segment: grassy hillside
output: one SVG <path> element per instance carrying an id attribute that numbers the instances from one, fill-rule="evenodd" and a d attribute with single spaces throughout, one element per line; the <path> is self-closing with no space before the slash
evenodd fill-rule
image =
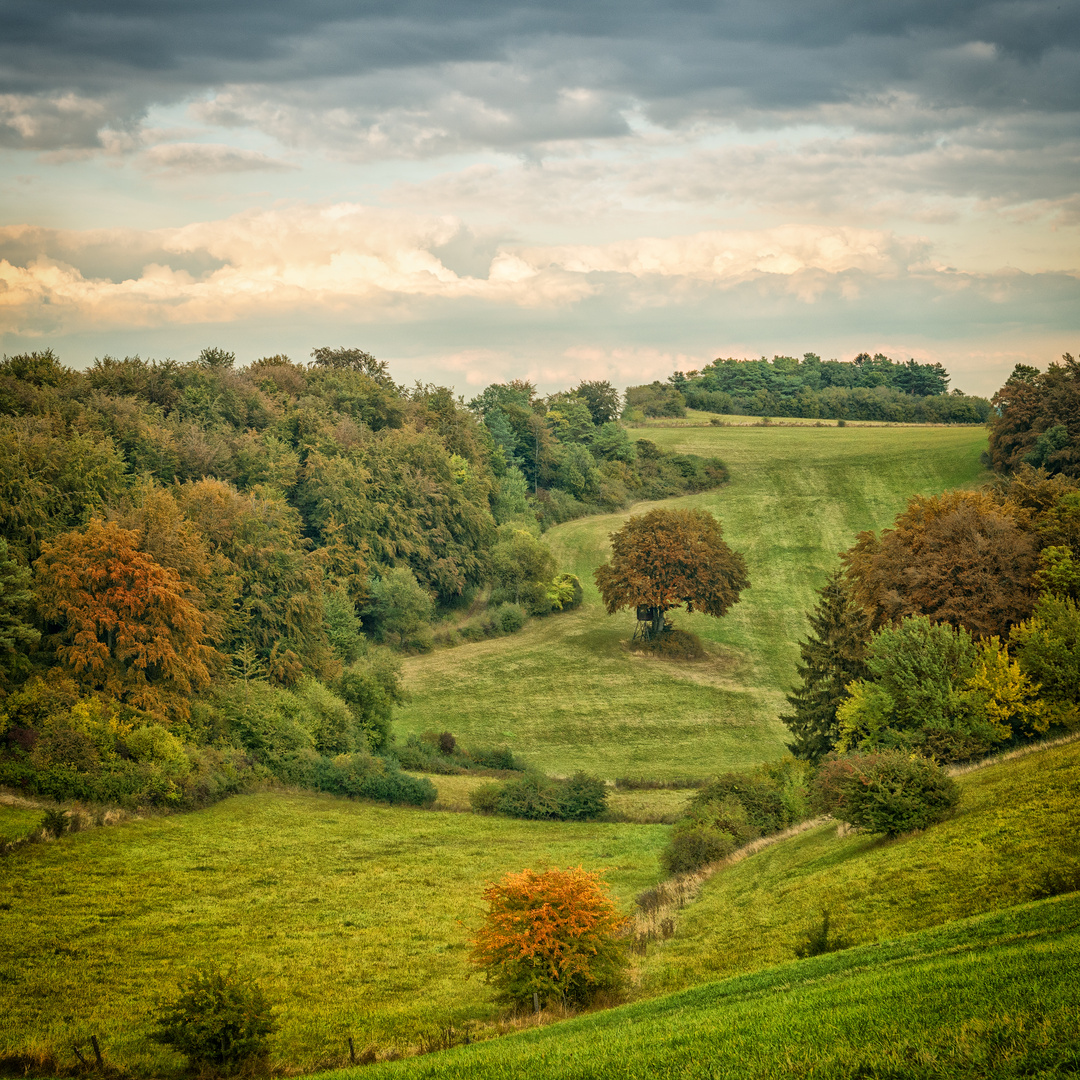
<path id="1" fill-rule="evenodd" d="M 480 919 L 482 887 L 506 871 L 555 865 L 605 869 L 623 911 L 660 877 L 656 856 L 668 834 L 664 826 L 522 822 L 462 814 L 383 808 L 327 797 L 265 794 L 233 798 L 202 812 L 133 822 L 24 848 L 4 859 L 0 891 L 0 1016 L 0 1062 L 20 1054 L 73 1064 L 70 1048 L 97 1033 L 113 1062 L 145 1076 L 174 1072 L 179 1061 L 148 1040 L 150 1010 L 184 973 L 207 961 L 240 961 L 280 1007 L 281 1030 L 274 1056 L 280 1064 L 308 1069 L 343 1062 L 349 1035 L 360 1046 L 413 1047 L 451 1026 L 490 1021 L 499 1011 L 466 960 L 468 927 Z M 956 817 L 926 832 L 886 842 L 820 828 L 770 847 L 716 875 L 679 917 L 678 933 L 640 961 L 640 994 L 649 995 L 791 960 L 795 943 L 827 905 L 845 934 L 868 948 L 911 930 L 1002 908 L 1080 883 L 1080 742 L 963 775 L 964 800 Z M 680 1027 L 679 1038 L 702 1039 L 701 1052 L 712 1051 L 700 1019 Z M 850 953 L 852 971 L 886 952 Z M 1041 999 L 1046 1010 L 1063 1002 L 1050 986 Z M 778 975 L 777 987 L 797 977 Z M 663 1058 L 662 1038 L 652 1050 Z"/>
<path id="2" fill-rule="evenodd" d="M 891 841 L 859 835 L 838 836 L 836 824 L 822 826 L 763 850 L 717 874 L 705 884 L 697 900 L 682 912 L 676 937 L 660 946 L 647 958 L 645 983 L 652 990 L 676 989 L 734 973 L 754 970 L 792 958 L 795 946 L 828 908 L 833 929 L 860 945 L 1080 887 L 1080 741 L 974 771 L 959 778 L 964 798 L 953 817 L 930 829 Z"/>
<path id="3" fill-rule="evenodd" d="M 729 616 L 720 621 L 684 614 L 676 618 L 711 643 L 707 660 L 679 666 L 633 655 L 624 647 L 634 628 L 633 613 L 606 616 L 592 582 L 592 571 L 607 557 L 608 537 L 629 515 L 606 515 L 568 523 L 545 534 L 562 568 L 578 573 L 586 587 L 586 605 L 580 611 L 535 622 L 519 635 L 408 659 L 405 674 L 414 699 L 398 714 L 398 732 L 451 729 L 465 744 L 507 741 L 526 759 L 550 771 L 568 773 L 583 767 L 605 777 L 702 774 L 780 754 L 786 732 L 776 719 L 794 675 L 798 638 L 805 633 L 804 614 L 824 578 L 858 531 L 888 525 L 911 496 L 977 483 L 982 477 L 979 455 L 987 443 L 984 430 L 967 428 L 672 427 L 631 431 L 668 449 L 720 456 L 730 467 L 732 479 L 727 487 L 665 504 L 707 509 L 723 520 L 727 540 L 747 557 L 752 586 Z"/>
<path id="4" fill-rule="evenodd" d="M 0 1058 L 13 1054 L 56 1054 L 62 1064 L 75 1064 L 69 1047 L 97 1033 L 111 1062 L 157 1076 L 181 1061 L 148 1040 L 149 1015 L 158 996 L 170 993 L 181 975 L 209 961 L 239 961 L 283 1007 L 280 1058 L 309 1069 L 347 1053 L 347 1042 L 410 1045 L 444 1026 L 494 1016 L 489 993 L 466 962 L 468 926 L 479 920 L 482 887 L 509 870 L 556 865 L 604 868 L 622 907 L 660 877 L 657 855 L 667 831 L 663 826 L 527 823 L 469 815 L 386 808 L 312 795 L 267 794 L 236 797 L 196 813 L 151 819 L 66 836 L 62 841 L 26 847 L 0 861 Z"/>
<path id="5" fill-rule="evenodd" d="M 861 948 L 784 965 L 655 1000 L 584 1017 L 496 1041 L 335 1075 L 370 1080 L 484 1078 L 622 1078 L 626 1080 L 791 1078 L 917 1080 L 945 1077 L 1046 1078 L 1075 1074 L 1080 1064 L 1080 984 L 1074 974 L 1080 947 L 1080 898 L 1075 894 Z"/>

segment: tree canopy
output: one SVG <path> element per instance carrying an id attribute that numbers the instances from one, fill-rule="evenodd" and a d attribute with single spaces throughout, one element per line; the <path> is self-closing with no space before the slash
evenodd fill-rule
<path id="1" fill-rule="evenodd" d="M 739 600 L 741 591 L 749 586 L 744 558 L 723 540 L 721 523 L 708 512 L 697 510 L 656 510 L 632 518 L 612 536 L 612 559 L 595 570 L 595 579 L 609 615 L 627 606 L 655 608 L 654 623 L 668 610 L 685 604 L 687 611 L 699 611 L 720 618 Z"/>

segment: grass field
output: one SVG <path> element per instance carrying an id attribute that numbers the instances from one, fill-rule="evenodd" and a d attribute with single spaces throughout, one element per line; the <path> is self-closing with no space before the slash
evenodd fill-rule
<path id="1" fill-rule="evenodd" d="M 375 1080 L 466 1080 L 537 1078 L 560 1080 L 619 1077 L 623 1080 L 750 1080 L 783 1077 L 828 1080 L 937 1080 L 941 1078 L 1050 1078 L 1076 1074 L 1080 1066 L 1080 982 L 1074 977 L 1080 948 L 1080 897 L 1074 894 L 902 937 L 893 941 L 796 962 L 497 1040 L 337 1075 Z"/>
<path id="2" fill-rule="evenodd" d="M 752 586 L 725 620 L 683 614 L 675 618 L 708 641 L 708 657 L 697 663 L 675 664 L 633 654 L 626 646 L 634 627 L 632 612 L 606 616 L 592 581 L 592 572 L 607 556 L 609 534 L 621 526 L 628 514 L 585 518 L 553 529 L 545 534 L 561 568 L 578 574 L 586 588 L 586 604 L 578 611 L 532 622 L 520 634 L 407 659 L 404 667 L 412 701 L 400 710 L 395 726 L 400 733 L 450 730 L 466 744 L 505 742 L 532 764 L 563 775 L 583 768 L 605 777 L 703 775 L 781 754 L 786 731 L 777 719 L 794 676 L 798 639 L 805 634 L 805 613 L 840 550 L 850 545 L 858 531 L 888 525 L 911 496 L 976 484 L 984 477 L 978 460 L 987 438 L 981 428 L 673 427 L 633 429 L 630 436 L 648 438 L 666 449 L 721 456 L 731 470 L 731 483 L 721 489 L 664 503 L 710 510 L 722 520 L 729 543 L 746 556 Z"/>
<path id="3" fill-rule="evenodd" d="M 825 825 L 765 849 L 717 874 L 706 883 L 696 901 L 683 911 L 675 938 L 652 948 L 645 966 L 645 987 L 654 991 L 682 988 L 730 974 L 754 970 L 792 958 L 795 945 L 828 908 L 833 928 L 858 945 L 1008 907 L 1049 893 L 1080 888 L 1080 743 L 1070 743 L 959 776 L 964 798 L 954 816 L 930 829 L 890 841 L 859 835 L 838 836 L 836 824 Z"/>
<path id="4" fill-rule="evenodd" d="M 347 1043 L 411 1046 L 445 1026 L 494 1017 L 489 993 L 466 961 L 468 928 L 479 920 L 482 887 L 508 871 L 557 865 L 604 869 L 622 908 L 660 878 L 657 856 L 668 829 L 655 825 L 536 823 L 364 805 L 326 796 L 267 794 L 236 797 L 196 813 L 141 820 L 26 847 L 0 861 L 0 1056 L 56 1057 L 62 1066 L 76 1063 L 70 1048 L 97 1034 L 110 1061 L 148 1076 L 174 1071 L 181 1061 L 147 1039 L 154 1000 L 172 992 L 180 976 L 204 963 L 239 961 L 282 1006 L 279 1057 L 296 1069 L 347 1059 Z"/>
<path id="5" fill-rule="evenodd" d="M 98 1035 L 112 1062 L 140 1075 L 173 1074 L 181 1062 L 148 1039 L 154 1003 L 186 972 L 208 961 L 240 961 L 281 1008 L 275 1060 L 293 1071 L 342 1064 L 348 1039 L 386 1051 L 416 1047 L 447 1028 L 492 1022 L 500 1012 L 466 960 L 468 928 L 480 920 L 482 887 L 508 870 L 556 865 L 604 868 L 622 910 L 631 911 L 636 894 L 660 880 L 657 856 L 669 832 L 658 825 L 530 823 L 467 814 L 384 808 L 313 795 L 265 794 L 235 797 L 197 813 L 135 821 L 26 847 L 5 858 L 0 883 L 0 1064 L 19 1056 L 71 1065 L 70 1047 Z M 819 828 L 776 844 L 718 873 L 679 915 L 677 934 L 638 960 L 636 995 L 648 996 L 790 961 L 796 942 L 828 906 L 841 933 L 868 947 L 916 929 L 999 909 L 1080 883 L 1080 743 L 1072 743 L 964 775 L 962 805 L 955 817 L 925 832 L 887 842 Z M 474 778 L 440 778 L 440 801 L 462 795 Z M 625 792 L 625 796 L 685 798 L 686 792 Z M 694 1021 L 677 1038 L 705 1038 Z M 1065 1001 L 1048 985 L 1046 1008 Z"/>

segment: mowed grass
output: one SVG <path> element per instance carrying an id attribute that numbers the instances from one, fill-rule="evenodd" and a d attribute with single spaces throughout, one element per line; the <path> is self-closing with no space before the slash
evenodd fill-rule
<path id="1" fill-rule="evenodd" d="M 890 840 L 855 834 L 840 837 L 836 824 L 827 824 L 783 841 L 725 869 L 706 882 L 698 898 L 679 915 L 677 936 L 651 949 L 644 966 L 644 987 L 656 991 L 686 987 L 722 976 L 755 970 L 793 958 L 795 947 L 829 910 L 832 930 L 858 945 L 1012 906 L 1044 895 L 1080 888 L 1080 742 L 1073 742 L 961 775 L 962 800 L 953 817 L 925 831 Z"/>
<path id="2" fill-rule="evenodd" d="M 295 1070 L 347 1061 L 350 1035 L 359 1049 L 373 1042 L 383 1049 L 412 1047 L 453 1023 L 482 1022 L 498 1014 L 487 987 L 467 961 L 467 938 L 482 914 L 481 889 L 508 871 L 552 866 L 603 869 L 623 910 L 631 910 L 635 894 L 660 879 L 657 855 L 668 833 L 664 826 L 526 822 L 367 805 L 312 795 L 259 794 L 233 798 L 202 811 L 92 830 L 19 850 L 0 864 L 0 1055 L 52 1056 L 62 1066 L 75 1064 L 71 1044 L 83 1045 L 96 1033 L 111 1064 L 148 1076 L 176 1072 L 183 1061 L 148 1039 L 156 1000 L 174 993 L 179 978 L 206 962 L 239 962 L 279 1005 L 281 1029 L 274 1060 Z"/>
<path id="3" fill-rule="evenodd" d="M 1053 1077 L 1075 1074 L 1080 1064 L 1080 981 L 1075 978 L 1080 947 L 1080 897 L 1075 894 L 956 923 L 884 943 L 796 962 L 493 1041 L 341 1074 L 344 1079 L 485 1080 L 620 1078 L 624 1080 L 797 1078 L 921 1080 L 944 1077 Z"/>
<path id="4" fill-rule="evenodd" d="M 560 568 L 578 574 L 586 589 L 585 605 L 577 611 L 534 621 L 517 635 L 406 659 L 406 683 L 413 699 L 397 713 L 398 733 L 451 730 L 465 745 L 507 743 L 530 763 L 552 773 L 569 774 L 581 768 L 604 777 L 702 775 L 751 764 L 782 754 L 787 733 L 778 718 L 786 706 L 784 695 L 794 681 L 798 639 L 806 634 L 805 611 L 813 605 L 816 591 L 860 530 L 887 526 L 912 496 L 980 483 L 984 476 L 978 457 L 987 444 L 984 428 L 647 427 L 629 432 L 672 450 L 719 456 L 731 469 L 731 483 L 718 490 L 656 504 L 637 504 L 630 513 L 642 513 L 656 505 L 707 509 L 722 520 L 727 541 L 747 558 L 751 587 L 724 620 L 682 613 L 675 621 L 704 637 L 710 649 L 704 661 L 679 664 L 636 655 L 627 646 L 635 626 L 633 612 L 606 615 L 593 582 L 593 570 L 609 556 L 609 535 L 623 525 L 629 513 L 585 518 L 550 530 L 546 535 Z"/>
<path id="5" fill-rule="evenodd" d="M 0 804 L 0 842 L 11 842 L 23 839 L 40 828 L 44 813 L 41 809 L 4 805 Z"/>

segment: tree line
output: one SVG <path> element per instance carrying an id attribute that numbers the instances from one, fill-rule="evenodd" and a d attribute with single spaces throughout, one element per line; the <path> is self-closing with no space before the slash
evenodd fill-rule
<path id="1" fill-rule="evenodd" d="M 674 373 L 665 381 L 627 388 L 625 418 L 685 417 L 687 408 L 722 414 L 920 423 L 986 423 L 993 407 L 986 399 L 948 390 L 950 377 L 941 364 L 899 363 L 882 354 L 861 353 L 853 361 L 823 360 L 815 353 L 806 353 L 801 359 L 784 356 L 746 360 L 718 358 L 701 370 Z"/>

